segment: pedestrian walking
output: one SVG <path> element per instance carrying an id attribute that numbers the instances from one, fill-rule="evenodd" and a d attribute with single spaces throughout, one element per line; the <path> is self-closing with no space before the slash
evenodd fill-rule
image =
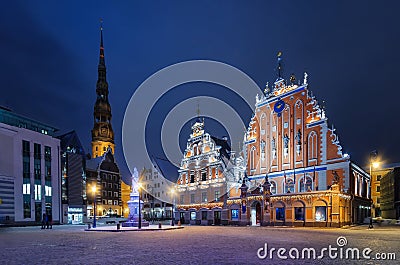
<path id="1" fill-rule="evenodd" d="M 42 220 L 42 222 L 41 229 L 45 229 L 46 221 L 47 216 L 45 215 L 47 214 L 43 213 Z"/>
<path id="2" fill-rule="evenodd" d="M 46 229 L 49 229 L 49 217 L 46 213 L 46 220 L 45 218 L 46 222 L 45 225 L 46 223 Z"/>
<path id="3" fill-rule="evenodd" d="M 50 214 L 49 213 L 48 217 L 50 228 L 51 230 L 52 228 L 52 215 Z"/>

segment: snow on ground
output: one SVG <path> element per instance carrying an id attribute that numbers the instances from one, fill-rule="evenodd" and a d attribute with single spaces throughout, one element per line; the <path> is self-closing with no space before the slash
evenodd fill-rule
<path id="1" fill-rule="evenodd" d="M 162 231 L 117 232 L 85 232 L 86 226 L 63 225 L 54 227 L 50 230 L 42 230 L 38 227 L 0 228 L 0 259 L 3 264 L 283 264 L 332 264 L 336 262 L 343 264 L 398 264 L 400 259 L 400 227 L 379 227 L 369 230 L 364 226 L 345 229 L 295 228 L 238 227 L 206 226 L 187 226 L 182 229 Z M 281 247 L 288 249 L 295 247 L 299 249 L 310 247 L 320 249 L 329 245 L 336 246 L 336 240 L 338 236 L 345 236 L 348 242 L 348 247 L 371 248 L 374 252 L 396 252 L 397 261 L 393 261 L 341 260 L 336 261 L 326 258 L 319 260 L 292 260 L 284 261 L 277 258 L 260 260 L 257 256 L 257 250 L 267 243 L 269 248 L 273 247 L 277 249 Z"/>

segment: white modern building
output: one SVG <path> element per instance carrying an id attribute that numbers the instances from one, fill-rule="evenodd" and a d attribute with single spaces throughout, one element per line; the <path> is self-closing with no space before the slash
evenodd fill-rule
<path id="1" fill-rule="evenodd" d="M 55 128 L 14 113 L 8 109 L 0 107 L 0 148 L 2 151 L 0 157 L 0 224 L 31 224 L 40 223 L 44 213 L 51 216 L 53 223 L 60 223 L 60 140 L 54 137 Z"/>

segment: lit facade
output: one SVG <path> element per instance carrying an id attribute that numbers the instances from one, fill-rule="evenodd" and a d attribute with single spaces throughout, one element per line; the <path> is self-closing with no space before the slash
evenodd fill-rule
<path id="1" fill-rule="evenodd" d="M 343 153 L 336 130 L 328 125 L 328 120 L 323 109 L 308 88 L 307 73 L 303 80 L 297 84 L 294 76 L 290 76 L 290 84 L 279 75 L 272 88 L 267 86 L 262 96 L 257 95 L 254 113 L 244 137 L 242 155 L 236 158 L 227 156 L 225 161 L 230 161 L 231 170 L 227 170 L 222 154 L 218 152 L 221 148 L 203 130 L 204 124 L 199 122 L 192 126 L 193 132 L 188 140 L 187 147 L 179 172 L 180 176 L 177 183 L 179 193 L 178 198 L 179 217 L 174 217 L 185 223 L 209 224 L 270 225 L 281 225 L 339 227 L 353 223 L 362 223 L 371 213 L 370 175 L 350 160 L 350 156 Z"/>
<path id="2" fill-rule="evenodd" d="M 44 213 L 52 216 L 53 223 L 60 223 L 60 167 L 59 163 L 60 157 L 60 140 L 54 137 L 55 128 L 14 113 L 9 110 L 4 108 L 0 108 L 0 146 L 2 150 L 7 150 L 7 155 L 0 156 L 0 223 L 11 224 L 37 224 L 41 222 Z"/>
<path id="3" fill-rule="evenodd" d="M 87 185 L 86 189 L 88 190 L 87 197 L 87 215 L 92 219 L 94 211 L 94 197 L 96 201 L 96 216 L 119 216 L 123 214 L 122 210 L 121 189 L 121 180 L 120 171 L 110 148 L 109 148 L 107 152 L 101 157 L 94 158 L 86 161 L 86 171 Z M 92 188 L 94 186 L 96 187 L 96 191 L 93 195 Z"/>
<path id="4" fill-rule="evenodd" d="M 368 174 L 352 162 L 347 154 L 343 154 L 339 139 L 333 127 L 329 127 L 325 111 L 319 104 L 317 100 L 308 89 L 307 74 L 305 74 L 303 82 L 296 84 L 293 75 L 289 84 L 280 76 L 274 83 L 273 88 L 266 87 L 265 95 L 256 97 L 256 104 L 255 113 L 249 124 L 244 140 L 245 147 L 244 156 L 247 162 L 248 188 L 252 189 L 261 188 L 267 174 L 271 188 L 270 211 L 270 223 L 281 223 L 298 225 L 333 226 L 340 226 L 351 223 L 363 222 L 365 218 L 369 216 L 371 205 L 370 200 L 370 178 Z M 257 223 L 263 222 L 263 213 L 260 209 L 265 209 L 265 202 L 256 199 L 245 201 L 250 210 L 247 214 L 249 218 Z M 340 199 L 337 205 L 332 205 L 335 197 Z M 337 196 L 332 194 L 335 183 L 335 192 L 339 192 Z"/>
<path id="5" fill-rule="evenodd" d="M 179 172 L 179 177 L 177 183 L 177 193 L 176 195 L 177 211 L 174 217 L 182 223 L 199 224 L 221 224 L 223 218 L 224 208 L 226 208 L 226 201 L 229 195 L 235 195 L 239 194 L 237 189 L 231 189 L 231 185 L 237 183 L 240 176 L 236 175 L 234 171 L 235 155 L 231 150 L 229 145 L 226 139 L 219 139 L 212 136 L 204 130 L 204 120 L 197 119 L 192 128 L 192 133 L 188 139 L 186 148 Z"/>

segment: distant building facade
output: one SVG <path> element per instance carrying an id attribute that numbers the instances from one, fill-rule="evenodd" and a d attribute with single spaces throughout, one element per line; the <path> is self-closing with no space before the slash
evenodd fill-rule
<path id="1" fill-rule="evenodd" d="M 86 190 L 86 156 L 82 145 L 75 130 L 57 137 L 61 140 L 61 169 L 62 173 L 61 182 L 62 219 L 62 223 L 75 224 L 82 224 L 87 222 L 87 212 L 86 205 L 87 201 Z"/>
<path id="2" fill-rule="evenodd" d="M 110 147 L 107 151 L 102 157 L 94 158 L 86 161 L 87 192 L 87 214 L 91 219 L 94 214 L 94 200 L 96 200 L 96 216 L 118 216 L 123 215 L 122 209 L 121 190 L 121 175 L 113 154 Z M 96 187 L 96 191 L 93 195 L 92 188 L 94 186 Z"/>
<path id="3" fill-rule="evenodd" d="M 156 221 L 170 219 L 172 218 L 172 205 L 171 201 L 173 198 L 171 193 L 171 186 L 164 177 L 157 169 L 156 164 L 152 167 L 148 168 L 143 168 L 140 174 L 140 182 L 142 185 L 143 189 L 141 193 L 141 198 L 143 201 L 143 208 L 144 218 L 148 221 Z"/>
<path id="4" fill-rule="evenodd" d="M 55 128 L 14 113 L 9 110 L 4 108 L 0 108 L 0 146 L 1 150 L 8 150 L 0 156 L 0 223 L 15 224 L 36 224 L 41 222 L 44 213 L 52 216 L 53 223 L 60 223 L 60 217 L 61 208 L 60 187 L 60 140 L 54 137 Z"/>
<path id="5" fill-rule="evenodd" d="M 128 218 L 129 214 L 129 210 L 128 203 L 127 203 L 130 199 L 131 187 L 128 183 L 127 185 L 121 178 L 121 192 L 122 210 L 122 214 L 124 218 Z"/>
<path id="6" fill-rule="evenodd" d="M 380 185 L 381 189 L 380 193 L 381 197 L 380 206 L 383 218 L 400 220 L 400 167 L 395 167 L 382 177 Z"/>
<path id="7" fill-rule="evenodd" d="M 386 164 L 377 163 L 375 167 L 371 163 L 370 167 L 372 183 L 371 181 L 371 194 L 373 203 L 372 206 L 372 216 L 375 217 L 382 217 L 381 204 L 381 181 L 383 177 L 384 176 L 390 172 L 395 168 L 400 167 L 400 163 L 396 163 Z"/>

